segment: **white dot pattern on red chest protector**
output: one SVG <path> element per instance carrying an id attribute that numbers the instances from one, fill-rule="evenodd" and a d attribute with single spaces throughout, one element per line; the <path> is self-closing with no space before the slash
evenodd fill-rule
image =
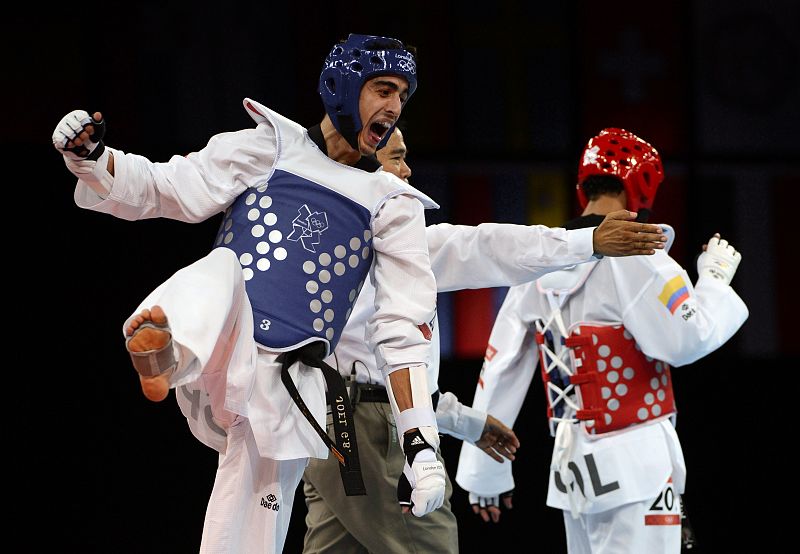
<path id="1" fill-rule="evenodd" d="M 601 408 L 603 426 L 592 420 L 586 421 L 586 427 L 593 434 L 605 432 L 654 418 L 674 411 L 674 404 L 669 376 L 668 365 L 644 355 L 630 333 L 621 326 L 608 327 L 596 328 L 600 330 L 591 333 L 591 347 L 579 347 L 580 353 L 578 360 L 584 369 L 597 372 L 598 401 L 602 402 L 601 406 L 587 407 L 583 409 Z M 580 327 L 574 333 L 580 336 Z"/>

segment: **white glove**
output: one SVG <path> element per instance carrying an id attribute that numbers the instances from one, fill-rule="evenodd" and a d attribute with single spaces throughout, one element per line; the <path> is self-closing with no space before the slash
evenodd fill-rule
<path id="1" fill-rule="evenodd" d="M 96 160 L 102 153 L 102 139 L 105 132 L 105 120 L 95 121 L 85 110 L 74 110 L 62 118 L 53 133 L 52 140 L 54 147 L 68 159 L 74 161 L 87 159 Z M 74 141 L 85 131 L 89 140 L 84 137 L 81 145 L 73 145 Z M 89 125 L 93 126 L 91 132 L 86 130 Z M 99 147 L 101 151 L 96 151 Z"/>
<path id="2" fill-rule="evenodd" d="M 84 182 L 102 198 L 107 198 L 113 183 L 113 177 L 107 170 L 109 154 L 109 150 L 105 148 L 102 139 L 105 132 L 105 120 L 95 121 L 85 110 L 74 110 L 62 118 L 53 133 L 52 139 L 54 147 L 63 154 L 66 166 L 77 178 Z M 74 145 L 74 141 L 82 134 L 86 134 L 81 145 Z M 86 129 L 89 125 L 93 126 L 91 135 Z"/>
<path id="3" fill-rule="evenodd" d="M 698 277 L 707 275 L 715 279 L 721 280 L 723 284 L 728 285 L 731 281 L 741 260 L 741 254 L 734 249 L 726 240 L 720 238 L 719 234 L 715 234 L 708 242 L 706 250 L 698 257 L 697 263 Z"/>
<path id="4" fill-rule="evenodd" d="M 434 449 L 419 431 L 425 428 L 404 435 L 404 450 L 406 457 L 402 474 L 398 483 L 398 500 L 401 506 L 410 506 L 413 514 L 418 517 L 425 515 L 441 507 L 444 503 L 446 483 L 446 476 L 443 463 L 437 459 Z"/>
<path id="5" fill-rule="evenodd" d="M 512 503 L 513 489 L 495 496 L 481 496 L 468 490 L 468 498 L 474 513 L 480 515 L 484 522 L 488 522 L 490 518 L 496 524 L 499 520 L 501 512 L 500 510 L 501 500 L 506 509 L 513 509 Z"/>

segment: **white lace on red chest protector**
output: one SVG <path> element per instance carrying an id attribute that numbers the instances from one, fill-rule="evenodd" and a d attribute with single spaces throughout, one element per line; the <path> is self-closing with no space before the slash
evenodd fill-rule
<path id="1" fill-rule="evenodd" d="M 548 320 L 536 320 L 536 340 L 542 368 L 541 372 L 547 399 L 547 412 L 553 435 L 559 422 L 582 423 L 583 430 L 590 435 L 600 435 L 669 416 L 676 412 L 669 364 L 645 356 L 622 324 L 578 322 L 566 330 L 561 315 L 561 307 L 573 290 L 559 294 L 552 290 L 541 291 L 547 295 L 552 311 Z"/>

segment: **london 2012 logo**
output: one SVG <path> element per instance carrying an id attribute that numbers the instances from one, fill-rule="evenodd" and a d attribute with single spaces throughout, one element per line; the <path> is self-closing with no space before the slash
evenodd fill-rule
<path id="1" fill-rule="evenodd" d="M 280 506 L 275 495 L 270 493 L 266 497 L 262 497 L 260 503 L 264 508 L 273 510 L 274 511 L 279 511 Z"/>
<path id="2" fill-rule="evenodd" d="M 298 214 L 292 222 L 293 230 L 287 239 L 291 241 L 300 241 L 304 249 L 315 254 L 315 246 L 320 243 L 320 235 L 328 229 L 328 220 L 326 212 L 311 211 L 305 204 L 298 209 Z"/>

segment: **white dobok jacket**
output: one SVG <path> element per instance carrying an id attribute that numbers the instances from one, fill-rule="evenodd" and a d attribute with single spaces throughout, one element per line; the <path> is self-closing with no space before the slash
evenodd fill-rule
<path id="1" fill-rule="evenodd" d="M 506 424 L 513 427 L 540 361 L 536 339 L 536 322 L 551 323 L 552 342 L 558 346 L 562 337 L 555 320 L 560 317 L 568 333 L 579 324 L 605 326 L 619 330 L 660 372 L 691 363 L 720 347 L 739 329 L 749 315 L 746 305 L 730 286 L 703 275 L 693 287 L 685 270 L 663 250 L 651 256 L 610 257 L 549 274 L 535 282 L 510 288 L 493 327 L 473 407 L 493 414 Z M 595 513 L 655 496 L 672 477 L 676 493 L 683 493 L 686 473 L 683 455 L 670 413 L 621 429 L 595 436 L 584 423 L 551 421 L 556 436 L 547 505 L 579 513 Z M 474 446 L 463 444 L 456 480 L 462 488 L 487 497 L 514 489 L 511 463 L 497 464 Z M 610 415 L 624 402 L 640 402 L 646 407 L 654 403 L 654 394 L 635 399 L 625 398 L 627 379 L 633 379 L 636 372 L 614 357 L 613 350 L 595 342 L 593 347 L 598 356 L 598 375 L 603 377 L 602 406 Z M 653 394 L 662 386 L 660 377 L 651 382 Z"/>
<path id="2" fill-rule="evenodd" d="M 486 223 L 476 226 L 441 224 L 427 226 L 426 234 L 431 264 L 439 292 L 468 289 L 510 286 L 531 281 L 549 272 L 593 259 L 593 228 L 568 230 L 537 225 L 530 226 L 507 224 Z M 385 386 L 384 379 L 365 340 L 367 323 L 375 310 L 375 289 L 369 279 L 361 291 L 335 352 L 327 361 L 347 378 L 355 367 L 357 382 Z M 486 418 L 485 413 L 463 405 L 451 392 L 443 392 L 436 410 L 437 421 L 440 431 L 460 439 L 474 441 L 480 438 Z M 439 322 L 433 325 L 431 362 L 428 366 L 428 383 L 430 392 L 438 391 L 439 357 Z"/>
<path id="3" fill-rule="evenodd" d="M 243 105 L 257 124 L 255 128 L 215 135 L 204 149 L 157 164 L 141 156 L 113 150 L 115 176 L 98 180 L 112 184 L 106 191 L 79 180 L 74 197 L 78 206 L 130 220 L 163 217 L 196 223 L 224 211 L 248 190 L 255 199 L 251 232 L 264 240 L 245 255 L 224 256 L 227 234 L 223 227 L 217 246 L 205 262 L 182 269 L 180 287 L 165 283 L 150 295 L 137 310 L 157 302 L 165 308 L 179 355 L 187 350 L 195 357 L 189 364 L 183 360 L 171 378 L 181 407 L 198 439 L 224 452 L 224 434 L 209 429 L 225 430 L 237 414 L 249 418 L 262 456 L 277 459 L 327 456 L 327 449 L 296 407 L 280 381 L 277 352 L 254 342 L 252 306 L 267 304 L 290 323 L 294 314 L 281 313 L 282 296 L 248 298 L 235 281 L 291 264 L 309 300 L 303 310 L 320 313 L 316 319 L 303 314 L 325 338 L 330 320 L 328 310 L 318 308 L 331 298 L 342 301 L 335 282 L 369 255 L 375 255 L 369 271 L 377 287 L 371 347 L 380 355 L 382 367 L 396 368 L 429 363 L 430 342 L 417 327 L 435 314 L 435 282 L 429 265 L 423 212 L 425 207 L 437 207 L 433 201 L 389 173 L 363 171 L 331 161 L 311 140 L 304 128 L 248 98 Z M 297 226 L 301 205 L 275 210 L 269 195 L 276 174 L 301 183 L 314 193 L 309 209 L 324 213 L 326 195 L 342 205 L 341 196 L 349 198 L 356 210 L 366 211 L 369 228 L 331 229 L 327 236 L 337 233 L 359 239 L 359 250 L 349 251 L 354 244 L 326 244 L 326 233 L 309 234 Z M 295 366 L 290 372 L 315 419 L 325 427 L 324 381 L 319 371 Z M 211 274 L 222 279 L 219 289 L 232 291 L 232 298 L 205 298 L 202 283 Z M 235 340 L 221 342 L 219 333 L 235 331 Z M 105 172 L 106 153 L 99 159 L 95 173 Z M 269 329 L 269 322 L 255 321 L 263 329 Z M 334 318 L 348 317 L 338 311 Z M 195 285 L 194 297 L 187 293 Z"/>

